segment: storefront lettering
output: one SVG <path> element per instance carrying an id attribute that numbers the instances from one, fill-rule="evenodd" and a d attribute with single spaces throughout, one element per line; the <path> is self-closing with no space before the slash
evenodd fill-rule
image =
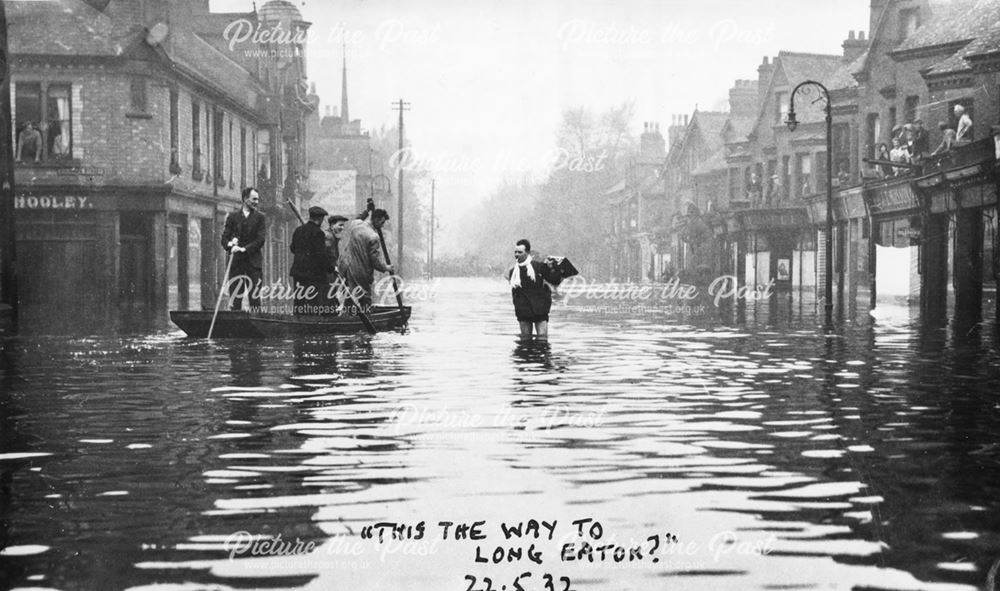
<path id="1" fill-rule="evenodd" d="M 908 185 L 903 186 L 887 188 L 877 194 L 872 206 L 873 211 L 879 211 L 900 210 L 918 207 L 918 203 L 912 191 Z"/>
<path id="2" fill-rule="evenodd" d="M 15 209 L 90 209 L 94 208 L 94 204 L 89 197 L 75 196 L 19 196 L 15 198 Z"/>

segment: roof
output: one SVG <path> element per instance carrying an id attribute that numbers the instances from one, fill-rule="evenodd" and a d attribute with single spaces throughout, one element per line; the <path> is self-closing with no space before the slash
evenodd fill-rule
<path id="1" fill-rule="evenodd" d="M 727 123 L 726 130 L 730 132 L 731 136 L 734 138 L 729 141 L 746 141 L 749 135 L 753 131 L 756 121 L 756 117 L 730 117 Z"/>
<path id="2" fill-rule="evenodd" d="M 832 90 L 831 81 L 836 81 L 849 73 L 849 64 L 845 66 L 842 55 L 815 54 L 781 51 L 775 59 L 775 72 L 770 78 L 765 96 L 770 95 L 777 84 L 779 67 L 784 74 L 786 84 L 792 86 L 807 80 L 815 80 Z M 796 112 L 800 123 L 805 123 L 822 120 L 819 109 L 803 109 Z M 757 115 L 754 120 L 753 129 L 757 128 L 763 118 L 768 116 L 768 101 L 761 101 Z"/>
<path id="3" fill-rule="evenodd" d="M 191 75 L 207 86 L 218 89 L 237 102 L 249 109 L 256 108 L 256 95 L 264 89 L 251 73 L 231 59 L 227 54 L 220 51 L 192 31 L 178 27 L 171 29 L 170 42 L 163 46 L 168 58 L 181 66 Z"/>
<path id="4" fill-rule="evenodd" d="M 121 54 L 126 43 L 126 36 L 114 35 L 112 19 L 80 0 L 14 0 L 5 2 L 8 27 L 9 52 L 14 55 L 25 54 L 74 56 L 116 56 Z"/>
<path id="5" fill-rule="evenodd" d="M 696 121 L 703 134 L 707 136 L 717 136 L 721 134 L 726 122 L 730 117 L 729 113 L 714 111 L 696 111 L 692 117 L 692 124 Z"/>
<path id="6" fill-rule="evenodd" d="M 1000 52 L 1000 15 L 998 15 L 991 29 L 983 33 L 979 37 L 944 60 L 935 64 L 925 72 L 925 76 L 938 76 L 969 71 L 973 68 L 967 59 Z"/>
<path id="7" fill-rule="evenodd" d="M 1000 4 L 994 0 L 955 0 L 945 3 L 931 3 L 932 18 L 926 18 L 923 25 L 896 47 L 894 51 L 903 51 L 969 41 L 986 34 L 1000 23 Z"/>
<path id="8" fill-rule="evenodd" d="M 789 84 L 796 84 L 802 81 L 811 79 L 826 84 L 843 66 L 843 55 L 816 54 L 780 51 L 777 58 L 785 74 Z"/>
<path id="9" fill-rule="evenodd" d="M 258 14 L 261 20 L 270 22 L 277 21 L 301 21 L 302 17 L 301 13 L 295 5 L 288 0 L 270 0 L 258 9 Z"/>
<path id="10" fill-rule="evenodd" d="M 728 168 L 726 163 L 724 150 L 717 150 L 710 158 L 704 161 L 690 173 L 694 176 L 702 176 L 720 171 L 724 171 Z"/>
<path id="11" fill-rule="evenodd" d="M 729 118 L 729 114 L 724 112 L 703 111 L 696 111 L 691 118 L 690 129 L 697 128 L 701 133 L 702 139 L 710 152 L 713 153 L 722 149 L 724 145 L 722 136 L 722 132 Z M 690 130 L 685 138 L 685 142 L 691 137 Z"/>
<path id="12" fill-rule="evenodd" d="M 866 61 L 870 47 L 854 60 L 848 63 L 844 64 L 832 73 L 825 83 L 830 91 L 859 87 L 858 82 L 854 74 L 861 71 Z"/>

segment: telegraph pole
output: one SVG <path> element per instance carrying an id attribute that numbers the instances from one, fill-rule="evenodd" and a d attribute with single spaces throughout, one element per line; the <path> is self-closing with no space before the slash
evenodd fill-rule
<path id="1" fill-rule="evenodd" d="M 0 0 L 0 135 L 3 139 L 0 143 L 0 304 L 10 305 L 11 317 L 10 329 L 17 331 L 17 313 L 18 305 L 15 249 L 16 245 L 14 212 L 14 176 L 12 118 L 10 96 L 9 59 L 5 3 Z"/>
<path id="2" fill-rule="evenodd" d="M 397 219 L 397 246 L 396 269 L 401 273 L 403 265 L 403 208 L 404 192 L 403 188 L 404 178 L 402 154 L 404 147 L 404 123 L 403 112 L 409 109 L 410 103 L 404 102 L 402 98 L 397 103 L 393 103 L 393 109 L 399 111 L 399 120 L 398 124 L 399 140 L 398 148 L 399 152 L 398 167 L 398 196 Z"/>
<path id="3" fill-rule="evenodd" d="M 435 185 L 436 181 L 432 178 L 431 193 L 431 203 L 430 226 L 430 245 L 429 268 L 429 274 L 432 279 L 434 276 L 434 245 L 435 221 Z"/>

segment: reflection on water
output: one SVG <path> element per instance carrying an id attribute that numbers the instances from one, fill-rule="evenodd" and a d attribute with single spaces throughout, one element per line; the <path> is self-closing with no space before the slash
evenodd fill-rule
<path id="1" fill-rule="evenodd" d="M 517 574 L 533 571 L 526 589 L 544 589 L 543 573 L 569 577 L 575 590 L 622 588 L 745 589 L 831 588 L 896 589 L 977 588 L 1000 553 L 999 365 L 991 330 L 920 329 L 892 318 L 859 319 L 826 336 L 807 322 L 746 309 L 747 324 L 733 325 L 711 307 L 702 315 L 598 314 L 584 306 L 554 309 L 550 342 L 520 341 L 502 282 L 448 282 L 432 301 L 418 303 L 409 333 L 279 341 L 188 341 L 175 332 L 132 338 L 7 340 L 0 356 L 0 588 L 98 589 L 467 589 L 468 575 L 511 588 Z M 477 544 L 488 557 L 496 546 L 528 546 L 502 537 L 498 525 L 532 518 L 557 523 L 554 539 L 532 539 L 544 562 L 475 563 Z M 564 543 L 581 544 L 572 520 L 599 520 L 608 544 L 640 547 L 645 559 L 626 563 L 559 560 Z M 376 544 L 359 536 L 365 526 L 384 521 L 426 524 L 428 536 L 420 543 Z M 440 521 L 485 523 L 486 541 L 441 540 Z M 239 531 L 254 539 L 300 543 L 277 557 L 234 542 Z"/>

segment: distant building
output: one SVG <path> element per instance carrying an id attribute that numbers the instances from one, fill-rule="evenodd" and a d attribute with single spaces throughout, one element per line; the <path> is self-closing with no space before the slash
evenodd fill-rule
<path id="1" fill-rule="evenodd" d="M 370 138 L 367 132 L 362 133 L 360 119 L 350 119 L 346 54 L 342 68 L 341 102 L 339 107 L 328 105 L 321 111 L 320 99 L 313 88 L 309 98 L 316 108 L 307 121 L 307 133 L 310 157 L 309 164 L 311 187 L 314 194 L 312 203 L 322 206 L 330 211 L 345 214 L 355 213 L 364 209 L 367 199 L 372 193 L 372 174 L 380 174 L 387 155 L 376 155 L 371 152 Z"/>
<path id="2" fill-rule="evenodd" d="M 665 155 L 665 142 L 656 123 L 646 121 L 640 140 L 639 151 L 626 176 L 606 192 L 611 214 L 609 261 L 612 275 L 615 279 L 626 281 L 646 281 L 656 276 L 662 266 L 662 255 L 657 251 L 653 229 L 662 225 L 663 197 L 663 187 L 660 176 Z"/>
<path id="3" fill-rule="evenodd" d="M 111 327 L 133 320 L 164 321 L 167 310 L 212 308 L 226 263 L 219 240 L 225 215 L 239 207 L 241 188 L 258 185 L 269 226 L 264 279 L 284 278 L 288 267 L 287 242 L 293 218 L 284 201 L 298 202 L 305 177 L 304 117 L 313 107 L 305 98 L 305 49 L 302 34 L 309 27 L 291 1 L 269 0 L 255 13 L 210 13 L 208 0 L 14 1 L 7 2 L 16 169 L 16 216 L 20 311 L 23 328 L 57 330 L 82 322 L 90 329 Z M 227 26 L 275 28 L 289 33 L 265 45 L 227 40 Z"/>

